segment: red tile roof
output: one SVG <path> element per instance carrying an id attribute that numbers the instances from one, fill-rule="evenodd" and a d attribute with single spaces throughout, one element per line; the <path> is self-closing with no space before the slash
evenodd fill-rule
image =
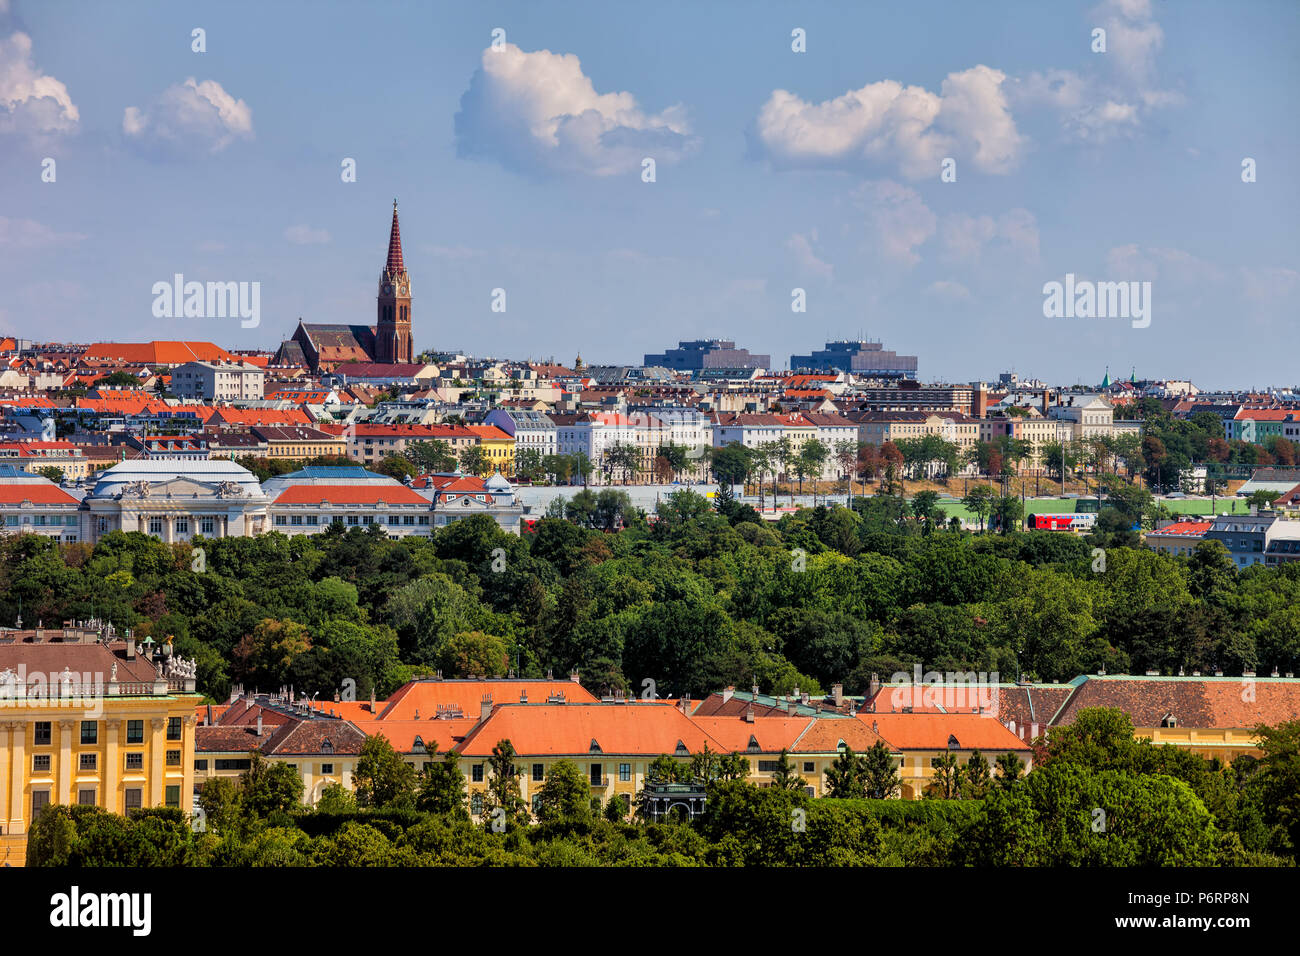
<path id="1" fill-rule="evenodd" d="M 488 756 L 500 740 L 509 739 L 520 755 L 585 756 L 604 754 L 652 757 L 678 752 L 679 744 L 692 754 L 701 751 L 706 744 L 713 752 L 723 752 L 721 744 L 698 727 L 675 707 L 664 703 L 639 701 L 631 703 L 502 704 L 496 707 L 487 721 L 478 726 L 466 740 L 461 753 L 471 757 Z"/>
<path id="2" fill-rule="evenodd" d="M 385 485 L 374 482 L 360 484 L 319 484 L 288 486 L 274 501 L 274 505 L 296 505 L 301 504 L 318 505 L 325 503 L 344 505 L 375 505 L 381 502 L 392 505 L 407 504 L 430 506 L 430 500 L 404 485 Z"/>

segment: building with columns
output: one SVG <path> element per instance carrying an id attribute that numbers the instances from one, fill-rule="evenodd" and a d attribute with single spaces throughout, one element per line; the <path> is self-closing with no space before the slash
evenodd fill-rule
<path id="1" fill-rule="evenodd" d="M 140 531 L 170 543 L 187 541 L 198 534 L 206 538 L 256 535 L 268 530 L 267 499 L 253 473 L 230 460 L 183 461 L 145 459 L 122 462 L 101 472 L 91 492 L 81 501 L 81 540 L 93 543 L 112 531 Z"/>
<path id="2" fill-rule="evenodd" d="M 172 655 L 170 647 L 123 637 L 101 622 L 66 622 L 62 628 L 0 629 L 0 865 L 24 866 L 27 836 L 34 819 L 46 805 L 90 804 L 120 815 L 137 808 L 176 807 L 191 813 L 196 716 L 195 709 L 202 697 L 195 692 L 194 663 Z"/>

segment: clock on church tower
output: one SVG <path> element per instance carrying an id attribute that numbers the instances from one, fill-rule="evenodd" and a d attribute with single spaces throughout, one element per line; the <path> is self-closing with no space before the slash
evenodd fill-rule
<path id="1" fill-rule="evenodd" d="M 375 361 L 382 364 L 409 363 L 413 361 L 413 346 L 411 332 L 411 292 L 409 276 L 404 266 L 396 200 L 394 200 L 393 213 L 387 259 L 381 274 L 377 299 L 377 323 L 375 331 Z"/>

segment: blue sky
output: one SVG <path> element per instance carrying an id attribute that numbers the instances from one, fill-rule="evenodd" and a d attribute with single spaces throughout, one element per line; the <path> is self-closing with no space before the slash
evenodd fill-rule
<path id="1" fill-rule="evenodd" d="M 1293 349 L 1299 287 L 1296 94 L 1300 91 L 1300 4 L 1259 0 L 857 4 L 843 3 L 112 3 L 0 0 L 0 330 L 40 340 L 190 338 L 272 349 L 297 322 L 372 322 L 393 197 L 399 200 L 417 346 L 487 355 L 628 363 L 687 338 L 727 337 L 784 365 L 790 354 L 863 333 L 919 358 L 923 379 L 966 381 L 1010 370 L 1055 381 L 1095 383 L 1109 364 L 1112 374 L 1191 378 L 1204 387 L 1296 383 Z M 237 318 L 154 319 L 152 285 L 179 272 L 191 280 L 261 282 L 261 326 L 243 330 Z M 1070 274 L 1097 281 L 1151 281 L 1151 321 L 1044 318 L 1042 286 Z M 340 181 L 343 158 L 357 160 L 357 182 Z M 791 289 L 805 289 L 807 312 L 791 312 Z M 956 182 L 940 182 L 943 159 L 956 160 Z M 194 27 L 206 30 L 206 53 L 191 51 Z M 44 158 L 56 160 L 56 182 L 40 181 Z M 1243 158 L 1256 160 L 1256 182 L 1242 183 Z M 506 312 L 491 312 L 493 289 L 506 290 Z M 1106 30 L 1106 53 L 1092 52 L 1094 28 Z M 655 158 L 655 183 L 642 182 L 643 158 Z M 806 52 L 791 51 L 793 29 L 806 31 Z"/>

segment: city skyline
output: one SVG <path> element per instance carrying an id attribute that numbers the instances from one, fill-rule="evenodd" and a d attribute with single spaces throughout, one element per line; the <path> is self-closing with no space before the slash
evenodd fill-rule
<path id="1" fill-rule="evenodd" d="M 1208 4 L 1076 3 L 1045 10 L 1015 3 L 993 15 L 942 3 L 905 11 L 763 6 L 742 20 L 719 8 L 646 18 L 585 4 L 555 14 L 508 3 L 434 13 L 414 3 L 365 11 L 295 4 L 180 10 L 146 2 L 125 19 L 95 5 L 4 2 L 0 2 L 0 158 L 6 201 L 0 225 L 0 334 L 60 341 L 188 339 L 273 351 L 298 323 L 370 324 L 391 199 L 401 201 L 416 348 L 625 365 L 686 340 L 725 338 L 775 361 L 860 335 L 921 359 L 924 379 L 969 382 L 1012 369 L 1056 383 L 1095 383 L 1104 374 L 1191 379 L 1206 388 L 1294 385 L 1284 351 L 1248 347 L 1289 332 L 1300 279 L 1294 239 L 1296 130 L 1280 122 L 1298 77 L 1286 53 L 1300 34 L 1300 13 L 1286 4 L 1259 3 L 1224 16 Z M 250 329 L 233 319 L 160 319 L 151 314 L 152 286 L 179 273 L 199 281 L 260 282 L 261 323 Z M 1076 275 L 1082 282 L 1151 282 L 1149 326 L 1125 318 L 1045 318 L 1044 286 Z M 791 313 L 792 290 L 804 289 L 806 312 Z M 1093 52 L 1096 28 L 1106 30 L 1107 52 Z M 655 182 L 643 182 L 644 158 L 655 158 Z M 925 32 L 933 16 L 948 24 L 940 36 Z M 941 180 L 947 158 L 955 160 L 956 182 Z M 1243 160 L 1254 160 L 1255 182 L 1243 182 Z M 496 290 L 505 290 L 505 312 L 492 311 Z"/>

